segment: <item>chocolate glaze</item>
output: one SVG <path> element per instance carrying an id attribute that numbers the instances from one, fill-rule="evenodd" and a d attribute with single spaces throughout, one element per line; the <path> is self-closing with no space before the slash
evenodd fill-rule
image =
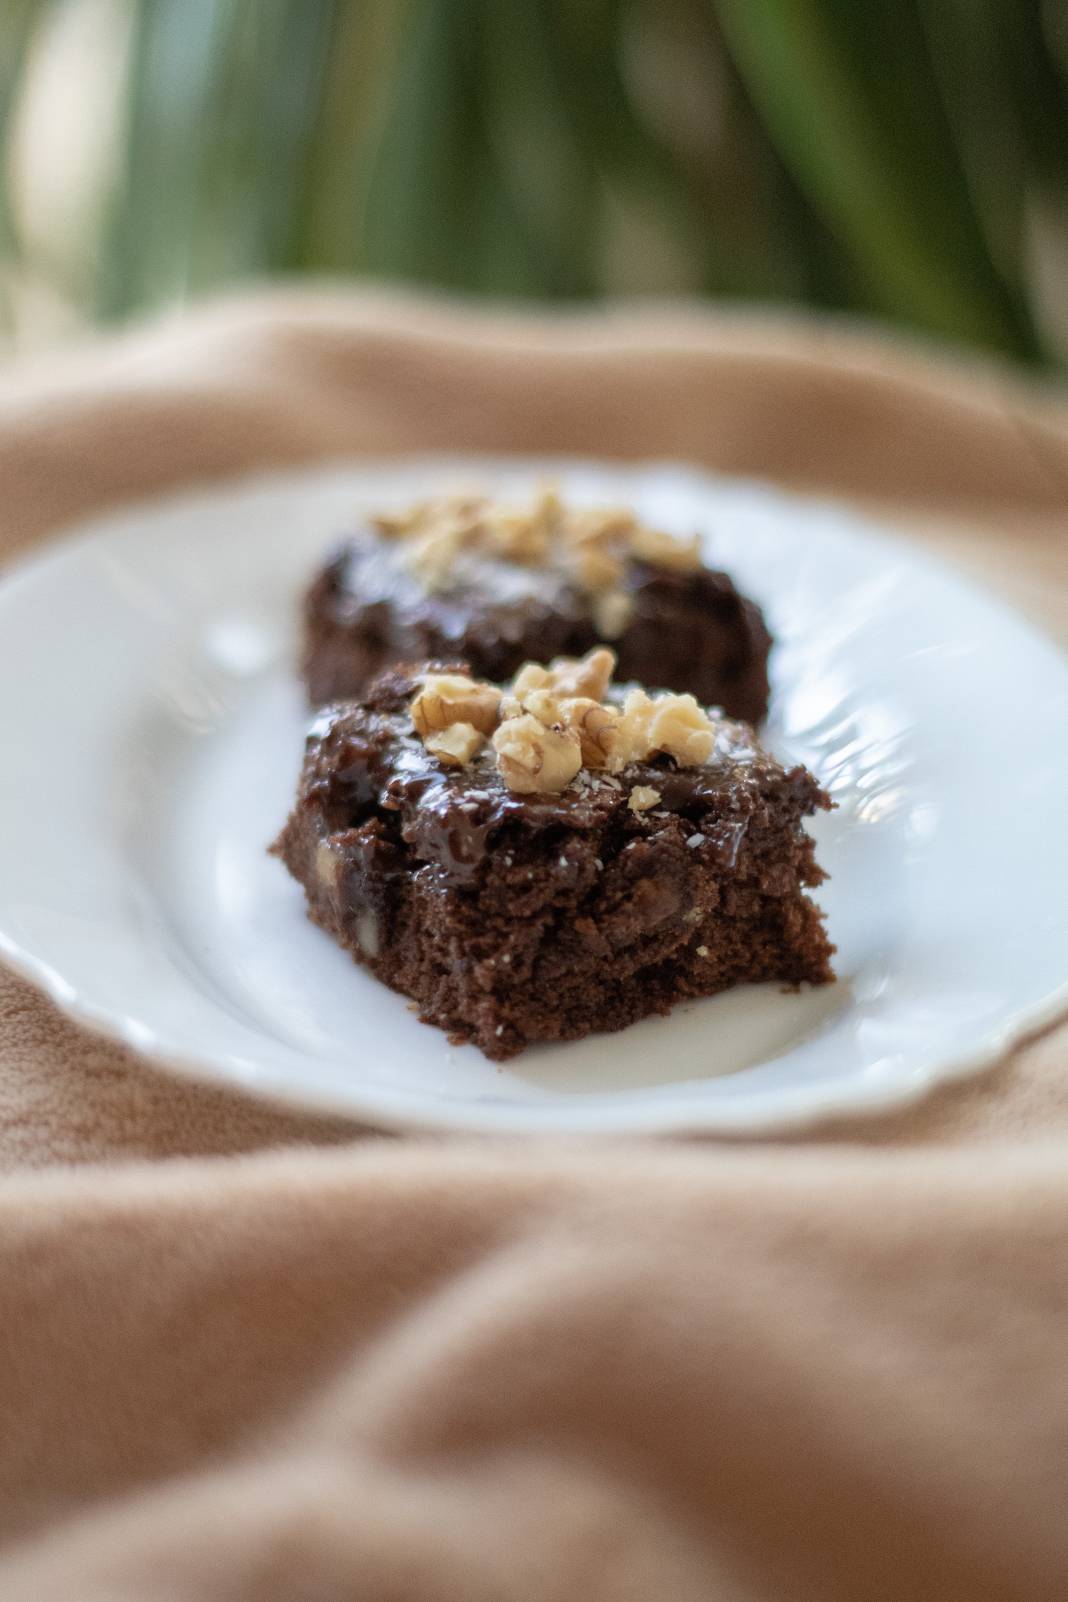
<path id="1" fill-rule="evenodd" d="M 688 572 L 663 569 L 634 559 L 627 564 L 624 584 L 631 603 L 630 621 L 619 638 L 604 642 L 594 622 L 589 601 L 558 569 L 529 567 L 470 553 L 459 556 L 447 588 L 430 591 L 406 568 L 401 543 L 366 532 L 339 547 L 306 597 L 304 671 L 313 705 L 360 695 L 377 673 L 394 662 L 453 654 L 464 656 L 477 677 L 498 681 L 510 678 L 524 661 L 581 655 L 600 643 L 610 643 L 619 655 L 618 677 L 695 695 L 702 704 L 722 706 L 729 715 L 756 723 L 766 714 L 768 694 L 767 661 L 771 640 L 758 606 L 739 594 L 727 574 L 703 568 Z"/>
<path id="2" fill-rule="evenodd" d="M 495 767 L 490 748 L 463 769 L 448 769 L 427 753 L 411 725 L 408 709 L 417 669 L 398 668 L 378 679 L 368 703 L 334 705 L 320 710 L 309 733 L 302 789 L 303 804 L 319 809 L 327 833 L 357 829 L 374 817 L 382 821 L 386 837 L 398 836 L 420 862 L 435 864 L 450 882 L 473 880 L 487 855 L 513 825 L 532 836 L 553 828 L 580 833 L 603 830 L 610 821 L 636 838 L 648 832 L 649 822 L 670 813 L 697 826 L 713 815 L 715 823 L 705 836 L 708 847 L 732 862 L 751 816 L 761 807 L 789 795 L 802 814 L 827 803 L 813 777 L 803 767 L 786 770 L 758 744 L 748 726 L 724 718 L 717 723 L 714 753 L 704 766 L 679 769 L 668 756 L 628 766 L 617 778 L 584 770 L 562 793 L 519 795 L 507 789 Z M 630 791 L 641 784 L 657 789 L 662 799 L 652 811 L 635 815 L 627 806 Z M 431 663 L 438 670 L 463 671 L 464 663 Z"/>

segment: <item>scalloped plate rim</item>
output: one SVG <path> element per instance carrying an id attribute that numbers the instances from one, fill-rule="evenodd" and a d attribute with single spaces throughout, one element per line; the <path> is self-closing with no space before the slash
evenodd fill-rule
<path id="1" fill-rule="evenodd" d="M 775 1110 L 716 1105 L 705 1111 L 692 1103 L 679 1107 L 649 1104 L 624 1116 L 603 1115 L 598 1123 L 561 1119 L 559 1101 L 537 1107 L 471 1102 L 437 1103 L 431 1115 L 408 1109 L 402 1101 L 365 1084 L 357 1102 L 283 1077 L 273 1063 L 267 1070 L 240 1057 L 178 1048 L 144 1019 L 100 1005 L 74 988 L 52 964 L 0 927 L 0 955 L 10 969 L 45 993 L 61 1012 L 97 1037 L 116 1041 L 153 1066 L 193 1082 L 228 1086 L 279 1106 L 414 1132 L 446 1129 L 453 1133 L 606 1136 L 642 1134 L 747 1137 L 792 1133 L 831 1121 L 878 1116 L 916 1104 L 940 1085 L 993 1069 L 1019 1043 L 1040 1034 L 1068 1014 L 1068 979 L 992 1024 L 984 1043 L 959 1054 L 918 1056 L 901 1077 L 836 1096 L 819 1087 L 800 1086 L 795 1101 L 784 1096 Z M 390 475 L 491 467 L 505 471 L 548 473 L 587 469 L 630 479 L 649 473 L 678 473 L 714 488 L 750 490 L 772 504 L 824 514 L 871 543 L 908 556 L 910 567 L 931 572 L 997 610 L 1065 665 L 1064 656 L 1047 636 L 950 563 L 914 545 L 903 546 L 890 527 L 827 497 L 798 496 L 756 479 L 715 474 L 687 463 L 661 459 L 619 462 L 566 458 L 430 453 L 384 460 L 345 457 L 216 479 L 121 504 L 66 525 L 45 547 L 0 567 L 0 608 L 9 602 L 23 584 L 34 582 L 78 549 L 120 525 L 163 508 L 213 503 L 230 495 L 281 485 L 291 487 L 338 472 Z"/>

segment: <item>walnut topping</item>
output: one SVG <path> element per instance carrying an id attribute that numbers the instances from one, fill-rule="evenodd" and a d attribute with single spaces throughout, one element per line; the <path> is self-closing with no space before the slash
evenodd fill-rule
<path id="1" fill-rule="evenodd" d="M 553 676 L 549 669 L 539 664 L 531 662 L 523 665 L 514 676 L 512 687 L 513 696 L 520 701 L 536 690 L 549 688 L 553 682 Z"/>
<path id="2" fill-rule="evenodd" d="M 649 749 L 649 727 L 654 703 L 644 690 L 636 688 L 628 692 L 624 700 L 610 770 L 617 772 L 629 763 L 640 760 Z"/>
<path id="3" fill-rule="evenodd" d="M 633 613 L 633 599 L 626 591 L 616 589 L 607 591 L 592 598 L 592 614 L 595 625 L 602 638 L 614 640 L 620 638 L 627 628 Z"/>
<path id="4" fill-rule="evenodd" d="M 629 546 L 631 554 L 640 560 L 655 566 L 684 571 L 697 569 L 700 565 L 699 539 L 696 533 L 683 541 L 662 531 L 635 525 L 630 538 Z"/>
<path id="5" fill-rule="evenodd" d="M 589 509 L 576 509 L 570 515 L 568 530 L 571 543 L 578 547 L 589 547 L 628 544 L 638 526 L 635 514 L 627 508 L 600 507 Z"/>
<path id="6" fill-rule="evenodd" d="M 551 529 L 544 519 L 513 512 L 500 511 L 487 517 L 484 524 L 484 545 L 488 553 L 522 565 L 541 566 L 548 562 L 551 552 Z"/>
<path id="7" fill-rule="evenodd" d="M 557 724 L 563 724 L 565 720 L 564 705 L 551 688 L 540 688 L 530 692 L 523 697 L 521 705 L 523 710 L 531 714 L 547 727 L 551 727 Z"/>
<path id="8" fill-rule="evenodd" d="M 377 512 L 369 515 L 368 520 L 371 526 L 383 537 L 389 539 L 399 538 L 411 532 L 414 514 L 414 510 L 404 513 Z"/>
<path id="9" fill-rule="evenodd" d="M 471 761 L 485 743 L 485 735 L 469 722 L 457 722 L 439 731 L 431 733 L 424 737 L 425 749 L 447 766 L 461 766 Z"/>
<path id="10" fill-rule="evenodd" d="M 601 647 L 591 651 L 581 659 L 556 658 L 551 665 L 557 695 L 576 697 L 589 697 L 596 700 L 602 700 L 609 686 L 616 664 L 615 654 L 609 648 Z"/>
<path id="11" fill-rule="evenodd" d="M 496 726 L 501 695 L 494 685 L 474 681 L 464 674 L 427 674 L 411 705 L 411 715 L 417 731 L 425 741 L 428 735 L 461 723 L 471 725 L 487 738 Z"/>
<path id="12" fill-rule="evenodd" d="M 582 764 L 581 745 L 577 734 L 558 725 L 547 727 L 530 713 L 501 723 L 493 737 L 498 769 L 507 786 L 514 791 L 521 793 L 561 791 L 574 778 Z"/>
<path id="13" fill-rule="evenodd" d="M 581 588 L 591 594 L 621 589 L 625 575 L 624 562 L 610 550 L 594 545 L 576 547 L 571 554 L 570 564 Z"/>
<path id="14" fill-rule="evenodd" d="M 602 700 L 610 684 L 616 663 L 615 654 L 605 646 L 589 651 L 582 659 L 558 657 L 550 665 L 553 688 L 560 697 L 589 697 L 596 700 Z"/>
<path id="15" fill-rule="evenodd" d="M 714 731 L 707 714 L 691 695 L 664 694 L 653 699 L 642 689 L 632 689 L 625 698 L 614 747 L 608 765 L 610 772 L 618 772 L 629 763 L 643 760 L 658 753 L 670 755 L 682 766 L 698 765 L 708 760 L 714 745 Z"/>
<path id="16" fill-rule="evenodd" d="M 716 736 L 708 715 L 691 696 L 666 693 L 651 697 L 641 688 L 632 688 L 620 705 L 605 702 L 615 661 L 613 652 L 601 646 L 580 659 L 556 658 L 547 667 L 528 662 L 504 691 L 461 674 L 426 674 L 411 704 L 411 717 L 427 751 L 449 767 L 471 762 L 491 738 L 496 767 L 507 786 L 520 793 L 555 792 L 565 788 L 583 767 L 602 775 L 602 782 L 619 788 L 618 774 L 627 766 L 664 753 L 681 766 L 695 766 L 709 760 Z M 647 786 L 636 786 L 628 803 L 633 811 L 646 810 L 660 800 L 659 793 Z"/>
<path id="17" fill-rule="evenodd" d="M 612 755 L 617 737 L 619 715 L 615 709 L 590 698 L 580 697 L 563 702 L 564 723 L 577 733 L 580 740 L 583 766 L 592 769 L 604 768 Z"/>
<path id="18" fill-rule="evenodd" d="M 670 570 L 693 571 L 701 565 L 698 535 L 683 539 L 643 524 L 626 507 L 564 508 L 554 490 L 546 489 L 529 509 L 504 506 L 474 494 L 444 496 L 415 504 L 408 511 L 379 513 L 369 520 L 383 537 L 404 542 L 406 563 L 431 590 L 446 587 L 458 556 L 465 551 L 530 567 L 554 567 L 570 575 L 595 606 L 595 620 L 607 639 L 618 637 L 627 624 L 631 604 L 625 589 L 626 564 L 632 559 Z"/>
<path id="19" fill-rule="evenodd" d="M 526 663 L 518 672 L 513 681 L 512 692 L 525 706 L 533 692 L 545 691 L 560 699 L 582 696 L 601 701 L 610 683 L 616 660 L 614 653 L 606 647 L 598 647 L 580 659 L 560 657 L 554 659 L 548 668 L 536 663 Z"/>
<path id="20" fill-rule="evenodd" d="M 408 564 L 430 590 L 439 589 L 446 586 L 456 560 L 466 542 L 465 530 L 458 529 L 431 531 L 412 539 L 407 556 Z"/>
<path id="21" fill-rule="evenodd" d="M 715 736 L 709 717 L 691 694 L 669 694 L 657 697 L 653 704 L 653 713 L 649 723 L 649 752 L 662 752 L 675 758 L 680 766 L 697 766 L 707 761 L 712 752 Z"/>
<path id="22" fill-rule="evenodd" d="M 552 539 L 558 538 L 563 527 L 565 515 L 564 507 L 555 488 L 548 486 L 542 489 L 535 503 L 531 520 Z"/>

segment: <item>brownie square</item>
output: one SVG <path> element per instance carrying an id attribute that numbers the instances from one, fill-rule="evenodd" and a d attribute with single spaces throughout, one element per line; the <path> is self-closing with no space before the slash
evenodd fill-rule
<path id="1" fill-rule="evenodd" d="M 464 672 L 464 667 L 425 664 L 383 673 L 361 701 L 325 707 L 311 726 L 295 808 L 273 849 L 306 891 L 309 915 L 378 978 L 416 1002 L 420 1018 L 504 1061 L 532 1042 L 574 1040 L 752 980 L 825 983 L 834 978 L 822 914 L 804 891 L 824 879 L 802 820 L 832 803 L 804 767 L 786 768 L 761 747 L 749 726 L 714 716 L 707 760 L 684 767 L 665 751 L 612 772 L 584 766 L 559 790 L 518 794 L 504 782 L 494 746 L 485 741 L 464 764 L 448 765 L 430 752 L 413 725 L 412 700 L 432 672 Z"/>
<path id="2" fill-rule="evenodd" d="M 477 677 L 500 682 L 510 677 L 525 661 L 580 656 L 599 644 L 610 643 L 618 658 L 620 679 L 686 692 L 734 717 L 758 724 L 767 713 L 770 637 L 759 607 L 738 592 L 728 574 L 705 567 L 693 547 L 626 522 L 627 514 L 602 513 L 606 537 L 582 542 L 598 513 L 560 513 L 566 535 L 533 550 L 516 539 L 493 539 L 494 517 L 505 518 L 489 502 L 450 500 L 425 510 L 425 522 L 440 531 L 447 562 L 411 562 L 413 546 L 425 555 L 426 534 L 387 536 L 371 526 L 341 546 L 318 575 L 305 598 L 303 671 L 312 705 L 361 696 L 377 673 L 394 663 L 446 657 L 465 659 Z M 465 517 L 476 536 L 447 541 Z M 568 536 L 577 528 L 581 547 L 577 562 Z M 490 531 L 485 539 L 477 539 L 479 517 Z"/>

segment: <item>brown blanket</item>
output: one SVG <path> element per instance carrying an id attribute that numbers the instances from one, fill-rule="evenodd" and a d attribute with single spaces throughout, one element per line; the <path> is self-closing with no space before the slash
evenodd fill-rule
<path id="1" fill-rule="evenodd" d="M 0 972 L 0 1595 L 7 1602 L 480 1602 L 621 1599 L 694 1602 L 967 1601 L 1068 1598 L 1068 1028 L 1016 1052 L 1006 1065 L 909 1113 L 788 1143 L 655 1145 L 387 1140 L 176 1083 L 69 1026 L 20 983 Z M 1068 632 L 1068 407 L 987 369 L 950 367 L 845 329 L 675 311 L 534 322 L 385 299 L 281 295 L 241 302 L 0 377 L 0 558 L 42 539 L 69 517 L 155 489 L 271 463 L 435 448 L 681 457 L 879 503 L 918 537 L 981 573 L 1063 638 Z"/>

